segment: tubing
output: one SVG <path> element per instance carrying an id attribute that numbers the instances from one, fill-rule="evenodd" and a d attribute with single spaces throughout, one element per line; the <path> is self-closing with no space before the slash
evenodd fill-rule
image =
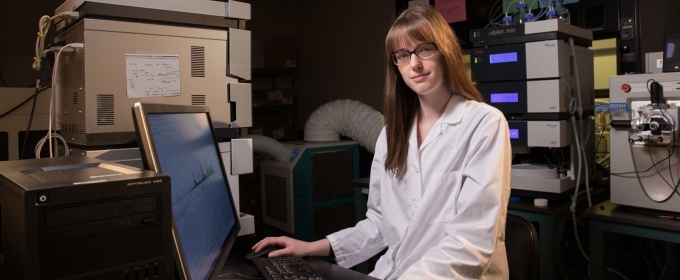
<path id="1" fill-rule="evenodd" d="M 337 100 L 325 104 L 321 106 L 311 114 L 305 125 L 305 133 L 304 140 L 312 142 L 328 142 L 340 140 L 340 134 L 353 139 L 370 152 L 374 153 L 376 141 L 384 125 L 384 118 L 382 114 L 371 107 L 358 101 L 352 100 Z"/>

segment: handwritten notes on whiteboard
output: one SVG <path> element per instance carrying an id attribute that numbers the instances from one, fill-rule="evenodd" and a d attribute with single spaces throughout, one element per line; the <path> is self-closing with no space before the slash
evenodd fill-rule
<path id="1" fill-rule="evenodd" d="M 127 54 L 126 61 L 127 97 L 134 98 L 172 96 L 180 95 L 180 78 L 179 55 Z"/>

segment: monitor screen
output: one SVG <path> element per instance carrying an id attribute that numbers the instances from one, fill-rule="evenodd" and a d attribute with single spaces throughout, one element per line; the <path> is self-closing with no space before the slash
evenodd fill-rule
<path id="1" fill-rule="evenodd" d="M 140 125 L 138 135 L 140 140 L 144 164 L 149 169 L 171 176 L 171 190 L 175 245 L 179 258 L 177 262 L 180 276 L 185 279 L 214 279 L 219 272 L 230 247 L 240 227 L 216 141 L 213 132 L 207 107 L 205 112 L 181 112 L 184 107 L 195 107 L 187 109 L 196 109 L 196 106 L 160 105 L 140 104 L 140 115 L 145 117 L 145 122 L 141 123 L 136 119 L 141 116 L 135 116 L 135 123 Z M 156 112 L 156 106 L 169 107 Z"/>
<path id="2" fill-rule="evenodd" d="M 676 30 L 669 30 L 665 32 L 663 55 L 663 72 L 680 72 L 680 29 Z"/>

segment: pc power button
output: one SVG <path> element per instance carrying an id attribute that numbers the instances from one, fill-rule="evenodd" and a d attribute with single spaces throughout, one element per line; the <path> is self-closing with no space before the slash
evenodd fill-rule
<path id="1" fill-rule="evenodd" d="M 37 204 L 41 204 L 48 203 L 50 200 L 50 196 L 49 192 L 41 192 L 37 194 L 36 198 L 36 202 Z"/>

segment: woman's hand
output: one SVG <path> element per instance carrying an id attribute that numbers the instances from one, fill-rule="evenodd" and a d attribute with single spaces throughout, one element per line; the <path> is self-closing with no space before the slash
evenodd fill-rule
<path id="1" fill-rule="evenodd" d="M 326 238 L 313 242 L 306 242 L 283 236 L 281 237 L 268 237 L 255 244 L 252 248 L 252 251 L 259 252 L 266 247 L 273 246 L 281 247 L 284 248 L 269 253 L 268 257 L 295 256 L 295 257 L 314 256 L 329 256 L 331 253 L 331 249 L 330 242 Z"/>

